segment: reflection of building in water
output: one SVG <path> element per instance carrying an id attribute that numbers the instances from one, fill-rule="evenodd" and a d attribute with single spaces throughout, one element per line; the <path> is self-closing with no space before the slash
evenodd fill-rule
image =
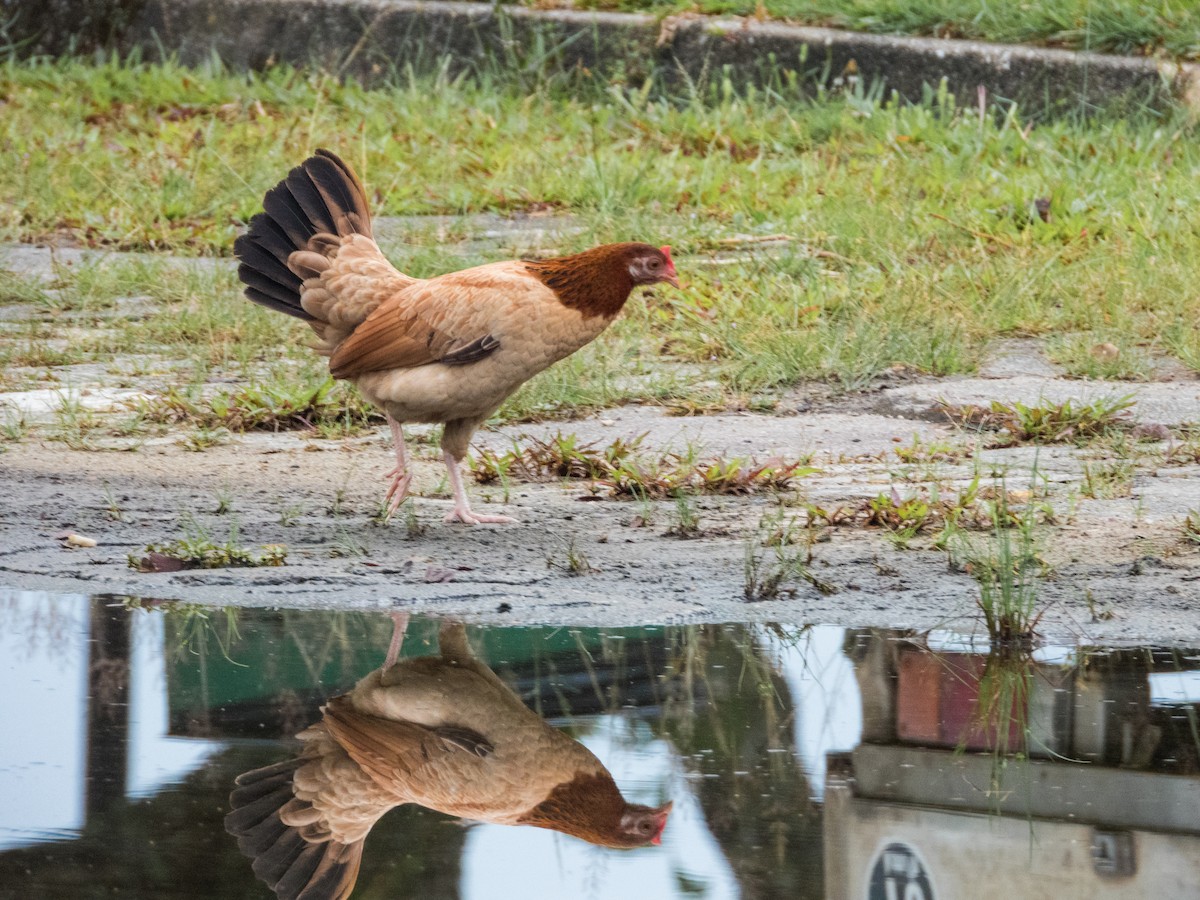
<path id="1" fill-rule="evenodd" d="M 1134 649 L 1009 656 L 971 652 L 969 646 L 932 651 L 903 641 L 892 631 L 848 632 L 847 653 L 854 660 L 863 702 L 863 742 L 851 753 L 830 755 L 825 797 L 826 898 L 925 900 L 932 898 L 1011 898 L 1200 897 L 1200 656 L 1193 651 Z"/>

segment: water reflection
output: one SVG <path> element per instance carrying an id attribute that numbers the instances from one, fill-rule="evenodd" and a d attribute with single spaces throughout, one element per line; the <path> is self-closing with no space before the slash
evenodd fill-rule
<path id="1" fill-rule="evenodd" d="M 440 624 L 439 655 L 398 659 L 409 616 L 396 613 L 393 637 L 384 665 L 361 679 L 349 693 L 332 698 L 322 709 L 322 719 L 298 735 L 304 747 L 299 757 L 239 775 L 225 824 L 243 852 L 254 859 L 253 870 L 280 898 L 349 896 L 357 877 L 366 836 L 385 812 L 407 803 L 476 821 L 549 828 L 606 847 L 626 849 L 660 843 L 672 803 L 653 808 L 625 801 L 610 773 L 591 751 L 538 716 L 471 651 L 464 625 L 448 621 Z"/>
<path id="2" fill-rule="evenodd" d="M 847 652 L 854 660 L 864 708 L 862 741 L 851 753 L 834 755 L 825 806 L 827 893 L 829 898 L 966 896 L 1145 897 L 1200 897 L 1200 730 L 1197 725 L 1200 702 L 1200 659 L 1195 652 L 1172 649 L 1045 649 L 1034 652 L 988 652 L 954 641 L 914 643 L 889 630 L 847 633 Z"/>
<path id="3" fill-rule="evenodd" d="M 922 638 L 887 630 L 700 625 L 663 628 L 597 629 L 471 627 L 449 631 L 455 659 L 468 652 L 529 709 L 600 761 L 630 802 L 654 808 L 668 798 L 675 802 L 660 846 L 629 852 L 607 850 L 551 830 L 476 824 L 404 803 L 370 828 L 353 896 L 497 898 L 849 897 L 1200 897 L 1200 651 L 1168 648 L 1045 648 L 1033 654 L 997 656 L 948 635 Z M 0 724 L 0 899 L 121 893 L 126 896 L 269 897 L 223 826 L 231 783 L 240 774 L 294 758 L 312 743 L 291 738 L 322 718 L 321 706 L 377 672 L 392 625 L 383 615 L 243 609 L 235 613 L 170 604 L 135 610 L 119 599 L 0 594 L 0 664 L 6 689 Z M 413 618 L 399 660 L 441 660 L 440 621 Z M 473 730 L 497 751 L 499 740 L 476 725 Z M 447 751 L 477 760 L 465 735 L 466 747 Z"/>

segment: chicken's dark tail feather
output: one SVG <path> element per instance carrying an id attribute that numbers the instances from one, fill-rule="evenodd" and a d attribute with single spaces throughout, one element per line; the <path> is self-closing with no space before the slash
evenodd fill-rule
<path id="1" fill-rule="evenodd" d="M 256 303 L 310 322 L 314 318 L 300 306 L 301 277 L 289 269 L 287 259 L 294 251 L 338 244 L 338 239 L 353 234 L 372 236 L 370 215 L 363 186 L 352 168 L 332 152 L 320 149 L 264 195 L 264 211 L 251 218 L 248 231 L 235 240 L 234 251 L 240 262 L 238 274 L 244 284 L 246 297 Z M 310 242 L 316 235 L 330 235 L 330 240 Z"/>
<path id="2" fill-rule="evenodd" d="M 343 900 L 349 896 L 357 879 L 362 856 L 363 840 L 347 845 L 330 838 L 317 822 L 300 828 L 286 824 L 280 817 L 286 806 L 290 818 L 311 811 L 311 805 L 295 797 L 292 784 L 293 774 L 306 760 L 294 759 L 242 774 L 235 780 L 237 786 L 230 796 L 231 811 L 224 819 L 225 829 L 237 838 L 239 849 L 253 859 L 252 870 L 282 900 Z"/>

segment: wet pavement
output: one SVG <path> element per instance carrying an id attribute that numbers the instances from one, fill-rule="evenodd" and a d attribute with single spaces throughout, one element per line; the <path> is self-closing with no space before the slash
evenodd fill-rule
<path id="1" fill-rule="evenodd" d="M 396 763 L 387 778 L 345 725 L 364 711 L 360 681 L 383 666 L 394 624 L 386 613 L 204 607 L 179 603 L 0 591 L 5 697 L 0 720 L 0 896 L 270 897 L 225 822 L 236 777 L 303 753 L 296 735 L 318 722 L 348 750 L 339 759 L 368 773 L 379 819 L 367 829 L 353 897 L 826 897 L 1200 897 L 1200 650 L 1184 647 L 1043 646 L 1029 653 L 996 653 L 948 631 L 919 637 L 894 630 L 736 623 L 606 628 L 462 626 L 427 617 L 410 618 L 395 672 L 420 672 L 437 685 L 468 669 L 492 686 L 484 701 L 464 687 L 436 714 L 450 725 L 430 752 L 513 778 L 520 796 L 541 796 L 562 772 L 535 748 L 550 740 L 560 759 L 596 760 L 628 803 L 670 809 L 660 842 L 622 851 L 563 833 L 563 824 L 501 825 L 507 806 L 490 795 L 498 779 L 459 777 L 450 793 L 423 798 L 435 808 L 477 803 L 470 818 L 396 801 L 422 780 Z M 382 675 L 388 715 L 429 724 L 428 698 Z M 400 747 L 392 722 L 384 744 Z M 490 721 L 486 709 L 510 708 Z"/>

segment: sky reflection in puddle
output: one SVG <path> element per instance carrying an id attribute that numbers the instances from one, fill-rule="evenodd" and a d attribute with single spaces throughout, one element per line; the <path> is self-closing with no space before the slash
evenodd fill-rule
<path id="1" fill-rule="evenodd" d="M 476 824 L 408 804 L 390 811 L 370 830 L 353 896 L 497 898 L 848 897 L 1089 897 L 1200 896 L 1200 651 L 1183 649 L 1040 648 L 1033 656 L 990 656 L 950 635 L 932 635 L 924 646 L 893 632 L 733 624 L 610 629 L 467 627 L 472 650 L 531 709 L 596 754 L 629 802 L 674 805 L 660 845 L 613 851 L 540 827 Z M 393 623 L 385 613 L 199 609 L 172 603 L 132 610 L 117 599 L 0 592 L 0 647 L 5 689 L 0 726 L 0 898 L 119 892 L 127 896 L 270 897 L 222 824 L 237 775 L 296 756 L 294 735 L 321 718 L 320 706 L 382 665 Z M 438 655 L 438 621 L 413 617 L 404 642 L 404 658 Z"/>

